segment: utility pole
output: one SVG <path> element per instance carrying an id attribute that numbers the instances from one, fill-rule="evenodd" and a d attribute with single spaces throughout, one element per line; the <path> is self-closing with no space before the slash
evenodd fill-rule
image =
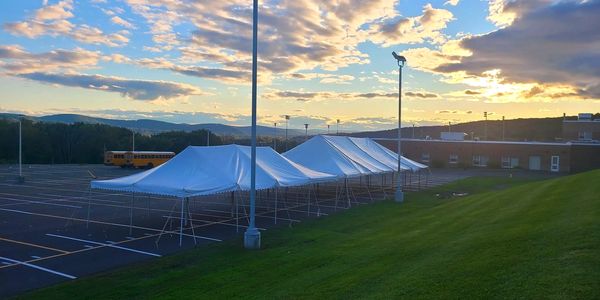
<path id="1" fill-rule="evenodd" d="M 290 117 L 289 115 L 285 115 L 286 124 L 285 135 L 285 149 L 287 152 L 288 148 L 288 124 Z"/>
<path id="2" fill-rule="evenodd" d="M 273 144 L 273 148 L 276 152 L 277 150 L 276 145 L 277 129 L 277 124 L 275 121 L 274 126 L 274 131 Z"/>
<path id="3" fill-rule="evenodd" d="M 484 125 L 484 140 L 487 140 L 487 121 L 488 113 L 486 112 L 484 112 L 484 116 L 485 120 Z"/>
<path id="4" fill-rule="evenodd" d="M 20 183 L 24 183 L 24 178 L 22 172 L 22 121 L 19 117 L 19 173 L 18 182 Z"/>
<path id="5" fill-rule="evenodd" d="M 502 116 L 502 140 L 505 141 L 505 116 Z"/>

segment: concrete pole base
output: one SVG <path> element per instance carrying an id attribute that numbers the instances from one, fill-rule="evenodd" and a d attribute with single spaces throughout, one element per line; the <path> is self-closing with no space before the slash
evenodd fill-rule
<path id="1" fill-rule="evenodd" d="M 249 249 L 260 249 L 261 245 L 261 235 L 258 229 L 256 228 L 249 228 L 245 231 L 244 236 L 244 248 Z"/>
<path id="2" fill-rule="evenodd" d="M 399 190 L 395 192 L 395 202 L 401 203 L 404 202 L 404 195 L 403 191 Z"/>
<path id="3" fill-rule="evenodd" d="M 19 184 L 23 184 L 25 181 L 25 177 L 23 176 L 18 176 L 17 179 L 17 183 Z"/>

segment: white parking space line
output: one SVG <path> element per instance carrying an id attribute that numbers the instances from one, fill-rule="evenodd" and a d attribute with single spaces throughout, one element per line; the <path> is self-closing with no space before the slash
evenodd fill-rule
<path id="1" fill-rule="evenodd" d="M 65 236 L 53 234 L 45 234 L 48 236 L 65 239 L 83 242 L 84 243 L 94 244 L 118 249 L 146 255 L 157 257 L 161 257 L 161 255 L 134 249 L 115 245 L 108 243 L 104 243 L 87 240 L 81 239 Z"/>
<path id="2" fill-rule="evenodd" d="M 71 279 L 76 279 L 77 277 L 71 275 L 56 271 L 29 263 L 16 260 L 0 256 L 0 259 L 18 265 L 22 265 L 50 273 L 64 277 Z"/>

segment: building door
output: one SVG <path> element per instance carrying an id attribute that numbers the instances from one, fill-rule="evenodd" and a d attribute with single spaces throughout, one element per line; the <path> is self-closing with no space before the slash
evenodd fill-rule
<path id="1" fill-rule="evenodd" d="M 539 156 L 530 156 L 529 159 L 529 170 L 541 170 L 541 157 Z"/>
<path id="2" fill-rule="evenodd" d="M 559 156 L 552 156 L 551 159 L 551 168 L 550 168 L 552 172 L 559 172 Z"/>

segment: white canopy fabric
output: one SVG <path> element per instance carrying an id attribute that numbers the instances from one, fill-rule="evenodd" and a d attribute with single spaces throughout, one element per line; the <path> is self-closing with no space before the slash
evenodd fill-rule
<path id="1" fill-rule="evenodd" d="M 369 138 L 362 138 L 348 137 L 353 142 L 360 148 L 371 155 L 395 170 L 397 169 L 397 159 L 398 155 L 386 147 L 380 144 Z M 406 168 L 414 172 L 422 169 L 426 169 L 429 167 L 427 165 L 421 164 L 403 156 L 401 158 L 401 166 Z"/>
<path id="2" fill-rule="evenodd" d="M 250 146 L 225 145 L 223 146 L 199 147 L 191 146 L 160 166 L 134 175 L 108 180 L 96 180 L 91 182 L 91 188 L 143 193 L 181 197 L 189 197 L 213 194 L 231 191 L 250 190 Z M 286 159 L 269 147 L 257 147 L 256 189 L 263 189 L 279 187 L 299 186 L 308 184 L 336 180 L 337 176 L 312 170 Z"/>
<path id="3" fill-rule="evenodd" d="M 378 174 L 397 171 L 397 154 L 382 146 L 368 138 L 354 138 L 342 136 L 334 136 L 318 135 L 290 150 L 283 154 L 283 156 L 303 166 L 322 172 L 336 175 L 342 177 L 354 177 L 363 175 Z M 402 157 L 401 170 L 414 171 L 427 167 Z"/>

